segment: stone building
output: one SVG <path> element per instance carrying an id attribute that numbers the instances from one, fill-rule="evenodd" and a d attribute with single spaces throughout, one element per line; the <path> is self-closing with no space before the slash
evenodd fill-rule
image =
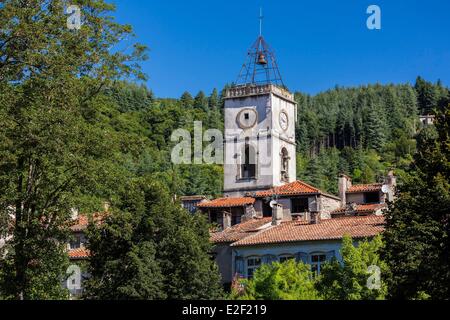
<path id="1" fill-rule="evenodd" d="M 333 195 L 296 179 L 296 152 L 295 127 L 297 116 L 297 105 L 292 94 L 284 86 L 272 51 L 260 35 L 248 54 L 249 59 L 238 79 L 243 80 L 225 92 L 225 139 L 224 198 L 200 201 L 196 207 L 203 212 L 215 226 L 211 233 L 211 240 L 214 245 L 214 255 L 219 267 L 224 285 L 230 285 L 235 277 L 251 277 L 260 264 L 293 259 L 310 264 L 313 270 L 320 272 L 321 265 L 333 258 L 341 259 L 340 248 L 343 235 L 350 235 L 356 240 L 373 237 L 384 230 L 383 212 L 387 201 L 393 201 L 396 180 L 392 171 L 381 184 L 353 185 L 351 179 L 343 174 L 339 178 L 339 196 Z M 264 75 L 257 79 L 256 75 Z"/>
<path id="2" fill-rule="evenodd" d="M 210 222 L 216 224 L 216 229 L 211 231 L 211 240 L 214 245 L 214 254 L 222 276 L 223 283 L 228 286 L 236 276 L 251 277 L 255 266 L 276 261 L 283 261 L 290 258 L 312 264 L 314 270 L 320 273 L 320 264 L 334 258 L 341 259 L 340 250 L 342 238 L 346 235 L 350 235 L 356 240 L 373 237 L 382 232 L 384 228 L 384 220 L 383 211 L 387 206 L 386 202 L 395 189 L 395 178 L 390 172 L 384 184 L 351 185 L 351 179 L 340 177 L 340 182 L 346 182 L 348 188 L 342 191 L 346 194 L 343 198 L 328 194 L 303 182 L 298 181 L 256 193 L 250 197 L 228 197 L 203 202 L 197 207 L 210 217 Z"/>

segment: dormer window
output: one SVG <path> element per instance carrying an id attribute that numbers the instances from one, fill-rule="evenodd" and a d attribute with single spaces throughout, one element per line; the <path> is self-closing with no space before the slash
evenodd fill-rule
<path id="1" fill-rule="evenodd" d="M 309 203 L 308 198 L 304 197 L 306 198 L 291 198 L 291 214 L 297 215 L 301 215 L 309 211 Z"/>
<path id="2" fill-rule="evenodd" d="M 367 192 L 369 193 L 364 193 L 364 203 L 369 204 L 381 203 L 380 202 L 380 196 L 379 192 Z"/>

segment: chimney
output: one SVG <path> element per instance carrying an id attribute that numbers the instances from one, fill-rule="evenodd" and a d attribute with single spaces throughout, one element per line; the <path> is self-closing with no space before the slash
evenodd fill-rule
<path id="1" fill-rule="evenodd" d="M 231 227 L 231 213 L 224 211 L 223 212 L 223 230 L 225 230 Z"/>
<path id="2" fill-rule="evenodd" d="M 394 174 L 394 172 L 395 171 L 391 170 L 388 172 L 387 179 L 387 184 L 392 187 L 396 187 L 396 178 Z"/>
<path id="3" fill-rule="evenodd" d="M 346 197 L 347 190 L 352 186 L 351 178 L 348 176 L 344 174 L 342 174 L 339 176 L 338 187 L 339 193 L 339 197 L 341 200 L 342 207 L 343 206 L 345 206 L 347 202 Z"/>
<path id="4" fill-rule="evenodd" d="M 283 219 L 283 206 L 277 202 L 272 205 L 272 225 L 276 226 L 281 224 L 281 223 Z"/>
<path id="5" fill-rule="evenodd" d="M 310 224 L 319 224 L 320 222 L 320 213 L 316 211 L 310 213 Z"/>
<path id="6" fill-rule="evenodd" d="M 77 208 L 72 208 L 71 211 L 71 220 L 75 221 L 76 220 L 78 219 L 79 212 Z"/>
<path id="7" fill-rule="evenodd" d="M 389 188 L 389 192 L 387 194 L 387 200 L 390 201 L 394 201 L 395 192 L 396 184 L 397 186 L 396 179 L 396 178 L 393 170 L 390 170 L 386 178 L 386 184 Z"/>

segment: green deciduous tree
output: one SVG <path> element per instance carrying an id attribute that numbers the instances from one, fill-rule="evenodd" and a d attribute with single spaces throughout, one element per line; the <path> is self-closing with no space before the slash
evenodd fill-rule
<path id="1" fill-rule="evenodd" d="M 317 283 L 317 287 L 323 298 L 329 300 L 372 300 L 385 299 L 387 294 L 387 285 L 385 280 L 387 273 L 387 266 L 380 258 L 380 251 L 383 245 L 382 238 L 379 236 L 370 241 L 360 241 L 356 247 L 350 237 L 344 237 L 341 250 L 342 262 L 335 260 L 323 266 L 320 276 Z M 380 271 L 380 283 L 372 282 L 371 276 L 377 276 L 374 270 L 368 268 L 375 265 Z M 375 285 L 375 287 L 368 285 L 369 284 Z"/>
<path id="2" fill-rule="evenodd" d="M 222 291 L 217 267 L 209 255 L 210 249 L 208 225 L 203 216 L 190 214 L 182 208 L 179 203 L 174 203 L 165 186 L 154 182 L 154 178 L 138 179 L 131 183 L 117 205 L 117 214 L 108 217 L 101 226 L 91 225 L 89 233 L 89 248 L 92 253 L 89 271 L 92 276 L 87 283 L 86 297 L 93 299 L 213 299 L 221 297 Z"/>
<path id="3" fill-rule="evenodd" d="M 298 263 L 294 260 L 290 260 L 284 263 L 277 262 L 270 264 L 266 264 L 257 269 L 252 279 L 242 284 L 245 286 L 244 294 L 240 294 L 236 292 L 232 292 L 232 298 L 247 300 L 319 300 L 319 294 L 315 287 L 315 280 L 309 266 L 302 263 Z"/>
<path id="4" fill-rule="evenodd" d="M 80 30 L 68 30 L 67 17 L 64 12 L 66 1 L 21 0 L 6 0 L 0 6 L 0 117 L 0 216 L 11 217 L 10 237 L 0 253 L 1 261 L 0 293 L 8 298 L 22 299 L 63 298 L 66 294 L 61 288 L 61 277 L 65 272 L 67 261 L 64 250 L 68 235 L 66 226 L 70 218 L 70 208 L 77 205 L 81 194 L 96 190 L 97 181 L 110 167 L 114 152 L 108 143 L 111 139 L 110 133 L 96 126 L 98 118 L 96 99 L 101 89 L 111 80 L 130 75 L 143 77 L 134 61 L 144 58 L 145 48 L 135 44 L 133 52 L 113 51 L 109 50 L 132 32 L 129 26 L 117 24 L 109 14 L 114 7 L 102 1 L 74 1 L 81 9 L 83 24 Z"/>

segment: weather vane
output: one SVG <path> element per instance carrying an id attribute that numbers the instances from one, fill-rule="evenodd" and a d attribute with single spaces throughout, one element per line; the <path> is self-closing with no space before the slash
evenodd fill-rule
<path id="1" fill-rule="evenodd" d="M 259 35 L 262 36 L 262 24 L 264 16 L 263 15 L 262 7 L 260 7 L 260 14 L 259 18 L 260 26 Z"/>

